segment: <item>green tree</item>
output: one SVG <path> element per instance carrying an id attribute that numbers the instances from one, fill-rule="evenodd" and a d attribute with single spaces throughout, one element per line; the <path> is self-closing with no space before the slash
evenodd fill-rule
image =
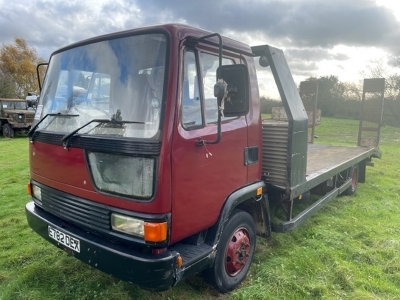
<path id="1" fill-rule="evenodd" d="M 36 70 L 36 65 L 44 61 L 42 58 L 38 57 L 34 48 L 29 47 L 24 39 L 16 37 L 13 44 L 4 44 L 0 50 L 0 70 L 7 79 L 13 83 L 17 97 L 24 98 L 28 92 L 33 92 L 38 90 Z"/>
<path id="2" fill-rule="evenodd" d="M 322 76 L 318 78 L 314 77 L 307 78 L 307 81 L 318 81 L 318 92 L 317 107 L 321 109 L 322 115 L 332 117 L 336 115 L 340 106 L 344 99 L 345 89 L 345 85 L 339 81 L 338 77 L 333 75 L 328 76 Z"/>

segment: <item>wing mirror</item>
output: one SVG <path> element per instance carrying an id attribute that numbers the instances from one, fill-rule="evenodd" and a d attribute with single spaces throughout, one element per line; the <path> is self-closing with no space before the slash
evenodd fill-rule
<path id="1" fill-rule="evenodd" d="M 217 79 L 222 79 L 224 81 L 218 80 L 214 87 L 214 94 L 218 99 L 223 98 L 223 113 L 225 117 L 241 116 L 246 115 L 249 110 L 249 79 L 248 70 L 246 66 L 242 64 L 237 64 L 235 65 L 226 65 L 222 66 L 217 69 Z"/>

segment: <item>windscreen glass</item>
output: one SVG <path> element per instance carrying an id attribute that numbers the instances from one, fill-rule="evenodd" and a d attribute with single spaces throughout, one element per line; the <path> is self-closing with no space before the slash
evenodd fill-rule
<path id="1" fill-rule="evenodd" d="M 52 56 L 35 117 L 35 123 L 48 114 L 52 114 L 40 123 L 38 130 L 69 133 L 89 123 L 78 132 L 80 134 L 107 135 L 142 138 L 158 138 L 160 129 L 160 118 L 167 47 L 166 35 L 158 34 L 146 34 L 115 39 L 90 44 L 70 49 Z M 109 120 L 116 122 L 101 122 Z M 62 117 L 53 114 L 58 114 Z"/>

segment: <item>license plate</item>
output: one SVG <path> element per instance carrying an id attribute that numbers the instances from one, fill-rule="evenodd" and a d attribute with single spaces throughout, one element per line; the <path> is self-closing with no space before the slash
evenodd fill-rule
<path id="1" fill-rule="evenodd" d="M 50 226 L 48 226 L 48 231 L 49 237 L 50 237 L 58 242 L 63 245 L 79 253 L 80 251 L 80 241 L 77 239 L 69 235 L 54 228 Z"/>

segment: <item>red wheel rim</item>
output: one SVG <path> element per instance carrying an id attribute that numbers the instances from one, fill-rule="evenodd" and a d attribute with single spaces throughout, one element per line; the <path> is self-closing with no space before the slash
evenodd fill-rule
<path id="1" fill-rule="evenodd" d="M 235 231 L 231 237 L 227 246 L 225 257 L 225 269 L 229 276 L 236 276 L 245 266 L 248 260 L 250 252 L 250 241 L 249 232 L 244 228 L 240 228 Z"/>

